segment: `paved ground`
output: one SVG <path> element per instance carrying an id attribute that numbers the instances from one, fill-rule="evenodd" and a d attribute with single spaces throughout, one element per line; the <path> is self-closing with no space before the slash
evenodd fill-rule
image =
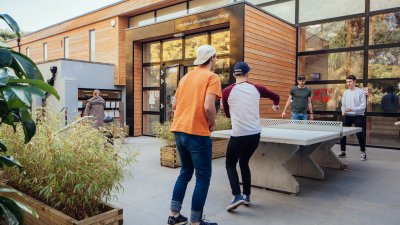
<path id="1" fill-rule="evenodd" d="M 216 221 L 220 225 L 339 225 L 363 225 L 400 224 L 400 151 L 383 149 L 367 148 L 368 161 L 364 162 L 359 161 L 359 148 L 350 146 L 348 150 L 348 157 L 346 161 L 349 165 L 349 171 L 333 170 L 325 170 L 325 180 L 298 178 L 300 185 L 300 193 L 295 196 L 256 188 L 252 188 L 252 207 L 240 207 L 233 213 L 226 212 L 225 208 L 231 199 L 228 181 L 224 165 L 225 158 L 213 160 L 213 175 L 204 213 L 209 220 Z M 133 176 L 126 178 L 123 185 L 125 190 L 111 203 L 124 209 L 124 225 L 166 225 L 168 214 L 172 188 L 180 169 L 172 169 L 160 166 L 159 155 L 159 150 L 161 143 L 158 139 L 149 137 L 127 138 L 127 144 L 123 145 L 123 152 L 130 151 L 135 151 L 139 152 L 138 160 L 131 168 Z M 191 195 L 194 185 L 194 178 L 188 188 L 182 211 L 183 215 L 189 216 Z M 334 146 L 334 150 L 338 152 L 340 146 Z"/>

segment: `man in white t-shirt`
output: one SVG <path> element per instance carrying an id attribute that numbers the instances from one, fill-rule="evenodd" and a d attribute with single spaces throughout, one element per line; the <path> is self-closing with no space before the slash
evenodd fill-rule
<path id="1" fill-rule="evenodd" d="M 366 161 L 367 159 L 365 147 L 366 142 L 365 139 L 365 115 L 364 115 L 366 107 L 366 93 L 361 89 L 356 86 L 356 77 L 353 75 L 348 75 L 346 78 L 346 84 L 348 88 L 344 93 L 342 99 L 342 105 L 341 110 L 343 118 L 343 126 L 352 126 L 353 124 L 357 127 L 361 127 L 363 131 L 356 134 L 359 143 L 361 152 L 361 160 Z M 341 158 L 346 158 L 346 136 L 341 137 L 341 153 L 337 156 Z"/>
<path id="2" fill-rule="evenodd" d="M 234 75 L 237 81 L 223 90 L 222 97 L 223 109 L 227 117 L 231 118 L 232 126 L 232 132 L 227 149 L 226 158 L 226 168 L 233 196 L 231 203 L 226 209 L 232 211 L 242 204 L 249 205 L 250 203 L 251 175 L 248 163 L 259 143 L 261 130 L 259 111 L 260 97 L 273 99 L 273 109 L 277 110 L 279 107 L 280 96 L 262 86 L 263 85 L 252 84 L 248 82 L 248 74 L 250 67 L 244 62 L 237 62 L 234 67 Z M 238 175 L 236 168 L 238 160 L 239 162 L 243 185 L 243 196 L 241 193 Z"/>

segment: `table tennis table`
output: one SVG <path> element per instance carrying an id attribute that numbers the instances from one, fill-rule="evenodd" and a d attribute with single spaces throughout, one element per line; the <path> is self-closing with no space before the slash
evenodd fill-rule
<path id="1" fill-rule="evenodd" d="M 331 149 L 342 137 L 363 131 L 358 127 L 343 127 L 342 122 L 332 121 L 314 121 L 274 119 L 261 119 L 262 131 L 259 146 L 250 160 L 249 165 L 252 172 L 252 186 L 264 188 L 296 194 L 299 192 L 299 184 L 294 176 L 298 176 L 317 179 L 324 179 L 324 172 L 321 167 L 344 169 L 346 165 L 339 159 L 338 159 Z M 230 138 L 231 130 L 213 131 L 210 136 L 220 138 Z"/>

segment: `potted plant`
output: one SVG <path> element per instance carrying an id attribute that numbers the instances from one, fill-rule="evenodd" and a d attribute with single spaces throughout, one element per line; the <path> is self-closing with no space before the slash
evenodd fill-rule
<path id="1" fill-rule="evenodd" d="M 169 167 L 174 168 L 180 167 L 180 160 L 176 148 L 174 136 L 172 132 L 170 132 L 171 123 L 169 122 L 159 123 L 161 122 L 152 122 L 152 129 L 156 136 L 163 141 L 163 145 L 160 149 L 160 161 L 161 165 Z M 212 148 L 212 159 L 223 157 L 227 154 L 226 153 L 227 145 L 229 140 L 227 139 L 216 138 L 212 138 L 213 143 Z M 216 121 L 215 130 L 224 130 L 231 129 L 231 122 L 229 118 L 226 118 L 224 114 L 221 111 L 216 114 Z"/>
<path id="2" fill-rule="evenodd" d="M 113 192 L 120 190 L 126 167 L 134 160 L 134 154 L 122 157 L 115 157 L 113 145 L 108 142 L 107 138 L 102 132 L 92 127 L 90 123 L 77 123 L 65 130 L 63 116 L 47 110 L 39 109 L 36 115 L 36 134 L 28 144 L 24 145 L 23 138 L 22 129 L 19 125 L 15 134 L 7 127 L 0 127 L 0 135 L 2 139 L 9 147 L 11 152 L 24 166 L 27 173 L 23 178 L 16 170 L 5 169 L 3 178 L 8 180 L 8 184 L 32 198 L 15 196 L 14 197 L 35 209 L 39 215 L 39 219 L 35 220 L 27 214 L 26 224 L 120 224 L 123 220 L 122 210 L 105 203 L 113 197 Z"/>

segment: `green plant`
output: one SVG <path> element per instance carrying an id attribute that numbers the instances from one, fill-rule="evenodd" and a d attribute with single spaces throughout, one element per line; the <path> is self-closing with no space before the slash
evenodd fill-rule
<path id="1" fill-rule="evenodd" d="M 214 129 L 215 131 L 222 130 L 228 130 L 232 129 L 231 120 L 231 119 L 226 117 L 222 110 L 219 110 L 216 115 L 215 123 L 215 127 Z"/>
<path id="2" fill-rule="evenodd" d="M 173 133 L 170 130 L 171 126 L 171 122 L 167 122 L 161 123 L 157 121 L 151 123 L 152 130 L 156 137 L 160 138 L 163 142 L 164 146 L 168 147 L 172 147 L 175 148 L 176 146 L 176 145 Z"/>
<path id="3" fill-rule="evenodd" d="M 37 95 L 44 98 L 46 92 L 53 94 L 56 98 L 60 98 L 54 88 L 44 82 L 43 77 L 36 65 L 26 56 L 9 48 L 6 44 L 0 41 L 0 127 L 3 128 L 5 124 L 12 127 L 14 132 L 16 132 L 18 123 L 22 125 L 22 129 L 24 144 L 28 143 L 35 134 L 36 130 L 36 126 L 30 114 L 30 109 L 32 105 L 32 95 Z M 1 196 L 2 193 L 9 192 L 18 192 L 12 189 L 6 188 L 0 188 L 0 211 L 1 219 L 10 224 L 23 224 L 22 210 L 37 216 L 37 214 L 29 208 L 19 202 L 7 197 Z M 23 166 L 11 156 L 5 156 L 5 152 L 9 149 L 3 142 L 4 138 L 1 135 L 0 146 L 0 168 L 5 170 L 5 166 L 12 167 L 18 167 L 21 173 L 23 171 Z M 8 14 L 0 14 L 0 18 L 6 22 L 18 38 L 20 38 L 20 30 L 18 25 Z"/>
<path id="4" fill-rule="evenodd" d="M 78 220 L 97 214 L 103 210 L 103 203 L 108 201 L 114 196 L 112 191 L 118 191 L 122 188 L 121 184 L 126 168 L 134 158 L 132 154 L 122 157 L 116 157 L 113 146 L 109 144 L 102 132 L 92 127 L 90 123 L 78 123 L 63 131 L 64 121 L 63 116 L 47 110 L 44 117 L 42 114 L 43 110 L 39 108 L 37 116 L 37 131 L 35 136 L 28 145 L 23 144 L 23 136 L 18 132 L 14 135 L 8 127 L 0 127 L 0 134 L 11 148 L 11 152 L 16 156 L 25 167 L 27 174 L 24 178 L 18 173 L 12 170 L 7 170 L 5 176 L 9 181 L 10 185 L 16 187 L 21 191 Z"/>

